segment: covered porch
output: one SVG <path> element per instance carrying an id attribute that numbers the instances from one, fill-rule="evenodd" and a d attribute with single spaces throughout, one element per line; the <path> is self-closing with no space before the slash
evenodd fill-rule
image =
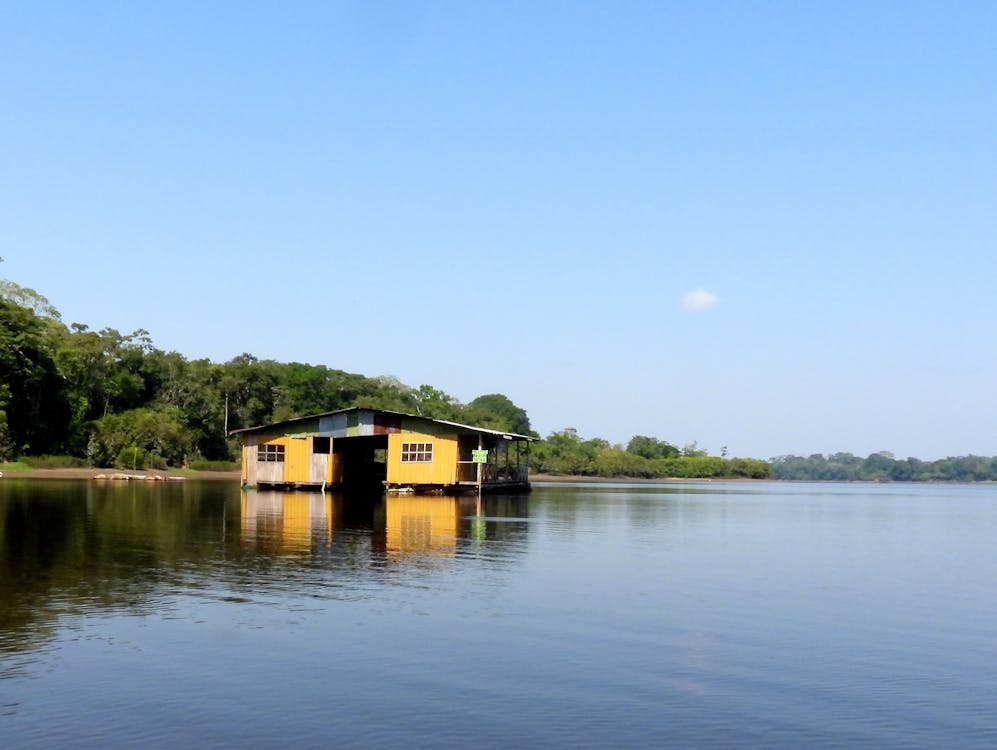
<path id="1" fill-rule="evenodd" d="M 528 488 L 528 467 L 530 448 L 530 440 L 522 436 L 479 433 L 458 436 L 458 456 L 456 480 L 458 487 L 466 489 L 479 488 L 486 490 Z"/>

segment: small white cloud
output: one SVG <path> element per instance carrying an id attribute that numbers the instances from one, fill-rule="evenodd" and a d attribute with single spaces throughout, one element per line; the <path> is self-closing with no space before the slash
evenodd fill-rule
<path id="1" fill-rule="evenodd" d="M 685 292 L 682 298 L 682 304 L 685 309 L 691 311 L 702 311 L 713 307 L 717 305 L 719 301 L 717 296 L 703 289 Z"/>

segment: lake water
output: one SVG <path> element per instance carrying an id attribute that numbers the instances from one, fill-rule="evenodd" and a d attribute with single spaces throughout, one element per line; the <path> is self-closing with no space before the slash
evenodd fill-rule
<path id="1" fill-rule="evenodd" d="M 637 485 L 538 485 L 529 497 L 486 497 L 480 516 L 474 500 L 433 497 L 364 498 L 302 493 L 242 493 L 236 483 L 193 481 L 154 485 L 7 478 L 0 480 L 0 747 L 9 748 L 91 747 L 624 748 L 675 747 L 996 747 L 997 734 L 997 487 L 764 483 Z"/>

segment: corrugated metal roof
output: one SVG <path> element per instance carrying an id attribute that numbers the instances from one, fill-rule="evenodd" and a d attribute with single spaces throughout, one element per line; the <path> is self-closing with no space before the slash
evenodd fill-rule
<path id="1" fill-rule="evenodd" d="M 377 409 L 362 407 L 348 407 L 348 408 L 310 415 L 265 425 L 230 430 L 229 435 L 241 434 L 265 430 L 280 426 L 292 425 L 299 422 L 355 411 L 364 411 L 407 418 L 418 419 L 459 428 L 478 433 L 493 435 L 512 440 L 522 440 L 533 441 L 538 439 L 530 436 L 494 430 L 455 422 L 389 410 Z"/>

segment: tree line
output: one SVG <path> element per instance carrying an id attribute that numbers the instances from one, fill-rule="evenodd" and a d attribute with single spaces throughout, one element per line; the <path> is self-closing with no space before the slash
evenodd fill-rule
<path id="1" fill-rule="evenodd" d="M 665 441 L 653 437 L 636 435 L 625 445 L 611 445 L 608 441 L 598 438 L 583 440 L 574 429 L 569 428 L 552 434 L 532 447 L 530 468 L 541 473 L 603 477 L 666 478 L 744 478 L 763 479 L 772 476 L 769 463 L 758 459 L 710 456 L 694 443 L 679 448 Z"/>
<path id="2" fill-rule="evenodd" d="M 465 403 L 431 385 L 409 386 L 391 376 L 369 377 L 320 365 L 278 362 L 244 353 L 222 364 L 157 349 L 146 330 L 124 334 L 110 327 L 95 331 L 80 322 L 65 326 L 56 308 L 40 293 L 0 278 L 0 462 L 34 456 L 35 465 L 56 465 L 56 461 L 75 461 L 78 465 L 144 468 L 228 466 L 238 455 L 239 441 L 227 437 L 231 430 L 355 406 L 396 411 L 537 437 L 526 411 L 502 394 L 485 394 Z M 771 461 L 708 455 L 693 443 L 680 447 L 654 437 L 635 435 L 624 447 L 599 438 L 583 439 L 571 428 L 552 433 L 532 445 L 530 467 L 540 473 L 602 477 L 673 478 L 772 478 L 786 480 L 856 481 L 997 481 L 997 457 L 966 456 L 927 461 L 914 458 L 899 459 L 884 451 L 863 458 L 847 453 L 779 456 Z"/>
<path id="3" fill-rule="evenodd" d="M 94 466 L 157 467 L 189 465 L 194 462 L 227 461 L 238 455 L 238 441 L 227 437 L 231 430 L 355 406 L 391 410 L 520 433 L 531 433 L 528 415 L 502 394 L 486 394 L 466 404 L 427 384 L 414 389 L 391 377 L 368 377 L 319 365 L 279 362 L 243 354 L 221 364 L 204 359 L 193 360 L 156 348 L 145 329 L 125 334 L 110 328 L 95 331 L 77 322 L 67 327 L 45 298 L 19 286 L 15 295 L 0 293 L 0 461 L 24 456 L 65 455 Z"/>
<path id="4" fill-rule="evenodd" d="M 239 440 L 227 437 L 232 430 L 355 406 L 402 412 L 536 437 L 526 411 L 502 394 L 484 394 L 466 404 L 430 384 L 411 388 L 392 376 L 369 377 L 320 365 L 278 362 L 244 353 L 222 364 L 203 359 L 189 360 L 179 353 L 158 349 L 145 329 L 125 334 L 111 328 L 93 330 L 81 323 L 64 324 L 58 311 L 42 294 L 0 278 L 0 462 L 34 456 L 34 465 L 76 465 L 146 468 L 178 467 L 219 468 L 238 456 Z M 769 477 L 770 466 L 764 461 L 708 456 L 693 444 L 680 449 L 654 437 L 635 436 L 626 447 L 597 438 L 584 440 L 568 428 L 532 445 L 531 467 L 538 472 L 595 476 L 660 477 Z"/>
<path id="5" fill-rule="evenodd" d="M 915 458 L 897 459 L 890 452 L 875 452 L 864 458 L 847 453 L 837 453 L 829 455 L 815 454 L 808 456 L 785 455 L 772 459 L 773 478 L 785 480 L 828 481 L 865 481 L 966 482 L 997 481 L 997 457 L 970 456 L 950 457 L 933 461 L 926 461 Z"/>
<path id="6" fill-rule="evenodd" d="M 123 333 L 112 328 L 93 330 L 81 323 L 64 324 L 58 311 L 42 294 L 0 278 L 0 463 L 26 457 L 35 466 L 80 465 L 137 469 L 174 467 L 225 468 L 239 455 L 239 440 L 227 437 L 232 430 L 355 406 L 402 412 L 537 437 L 526 412 L 501 393 L 485 394 L 465 404 L 434 386 L 409 387 L 392 376 L 369 377 L 320 365 L 276 361 L 243 354 L 223 363 L 194 359 L 157 348 L 146 330 Z M 569 428 L 532 445 L 531 466 L 535 471 L 593 476 L 662 477 L 768 477 L 771 471 L 765 461 L 708 456 L 693 444 L 681 449 L 654 437 L 636 436 L 624 447 L 598 438 L 583 440 Z"/>

